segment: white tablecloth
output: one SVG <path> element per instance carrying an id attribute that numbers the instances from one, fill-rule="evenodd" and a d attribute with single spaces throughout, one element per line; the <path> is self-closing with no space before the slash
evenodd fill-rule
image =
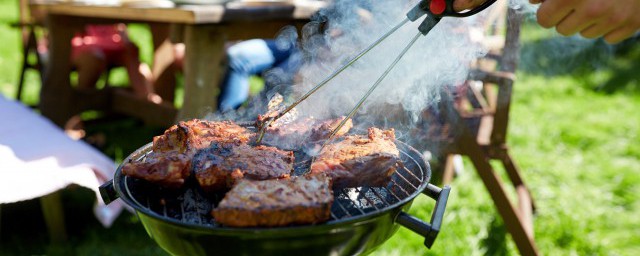
<path id="1" fill-rule="evenodd" d="M 61 129 L 51 122 L 20 103 L 7 99 L 0 93 L 0 204 L 32 199 L 43 196 L 63 188 L 71 184 L 76 184 L 95 191 L 97 199 L 94 212 L 98 220 L 106 227 L 110 226 L 123 208 L 122 202 L 118 200 L 108 205 L 104 204 L 98 192 L 98 187 L 113 177 L 116 167 L 114 161 L 84 142 L 72 140 Z"/>

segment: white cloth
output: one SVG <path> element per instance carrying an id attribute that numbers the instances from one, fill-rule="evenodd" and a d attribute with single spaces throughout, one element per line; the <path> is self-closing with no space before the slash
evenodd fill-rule
<path id="1" fill-rule="evenodd" d="M 64 188 L 71 184 L 76 184 L 95 191 L 97 199 L 94 211 L 96 217 L 105 227 L 109 227 L 120 213 L 123 207 L 122 202 L 118 200 L 106 206 L 101 198 L 98 189 L 101 184 L 113 178 L 116 167 L 114 161 L 84 142 L 71 139 L 61 129 L 51 122 L 20 103 L 9 100 L 0 94 L 0 204 L 32 199 L 43 196 Z"/>

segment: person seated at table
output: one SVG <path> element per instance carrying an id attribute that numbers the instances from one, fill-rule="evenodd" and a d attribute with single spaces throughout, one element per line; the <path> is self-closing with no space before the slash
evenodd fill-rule
<path id="1" fill-rule="evenodd" d="M 145 63 L 141 63 L 139 59 L 139 50 L 137 46 L 129 40 L 125 24 L 110 24 L 108 25 L 87 25 L 82 33 L 77 33 L 71 40 L 72 47 L 71 60 L 78 74 L 78 88 L 94 88 L 99 78 L 109 67 L 118 66 L 122 66 L 126 69 L 132 89 L 135 95 L 156 103 L 162 102 L 160 98 L 154 91 L 150 80 L 151 72 L 149 68 Z"/>
<path id="2" fill-rule="evenodd" d="M 271 39 L 252 39 L 237 43 L 228 48 L 227 52 L 228 62 L 228 68 L 221 87 L 222 91 L 219 97 L 219 111 L 224 112 L 235 109 L 242 105 L 249 97 L 249 80 L 250 76 L 261 75 L 265 78 L 265 91 L 271 90 L 275 86 L 282 84 L 292 84 L 294 75 L 298 70 L 302 63 L 302 57 L 296 45 L 295 41 Z"/>

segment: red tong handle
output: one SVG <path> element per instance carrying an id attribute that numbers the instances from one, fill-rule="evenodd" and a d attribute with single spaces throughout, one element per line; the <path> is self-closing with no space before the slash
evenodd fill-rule
<path id="1" fill-rule="evenodd" d="M 498 0 L 488 0 L 478 6 L 463 12 L 457 12 L 453 9 L 453 5 L 455 0 L 421 0 L 418 4 L 414 9 L 419 9 L 422 11 L 414 10 L 410 11 L 409 17 L 412 21 L 418 18 L 423 15 L 428 14 L 433 16 L 438 19 L 444 17 L 450 16 L 451 17 L 465 17 L 473 15 L 485 9 L 490 6 Z"/>
<path id="2" fill-rule="evenodd" d="M 446 4 L 445 0 L 432 0 L 429 4 L 429 8 L 432 13 L 436 15 L 441 15 L 445 11 L 447 7 L 447 2 Z M 453 2 L 453 1 L 449 1 L 451 4 L 452 6 Z"/>

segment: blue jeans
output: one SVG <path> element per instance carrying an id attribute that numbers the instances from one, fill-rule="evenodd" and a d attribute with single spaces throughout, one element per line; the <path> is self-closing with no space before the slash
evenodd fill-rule
<path id="1" fill-rule="evenodd" d="M 238 108 L 242 103 L 248 99 L 249 93 L 249 77 L 253 75 L 259 75 L 268 70 L 277 67 L 282 68 L 288 77 L 292 78 L 294 73 L 299 68 L 301 60 L 297 49 L 292 44 L 288 47 L 277 46 L 274 40 L 252 39 L 238 43 L 230 47 L 227 52 L 229 66 L 227 72 L 223 81 L 221 94 L 219 100 L 219 110 L 222 112 Z M 266 87 L 269 87 L 267 80 L 265 82 Z"/>

